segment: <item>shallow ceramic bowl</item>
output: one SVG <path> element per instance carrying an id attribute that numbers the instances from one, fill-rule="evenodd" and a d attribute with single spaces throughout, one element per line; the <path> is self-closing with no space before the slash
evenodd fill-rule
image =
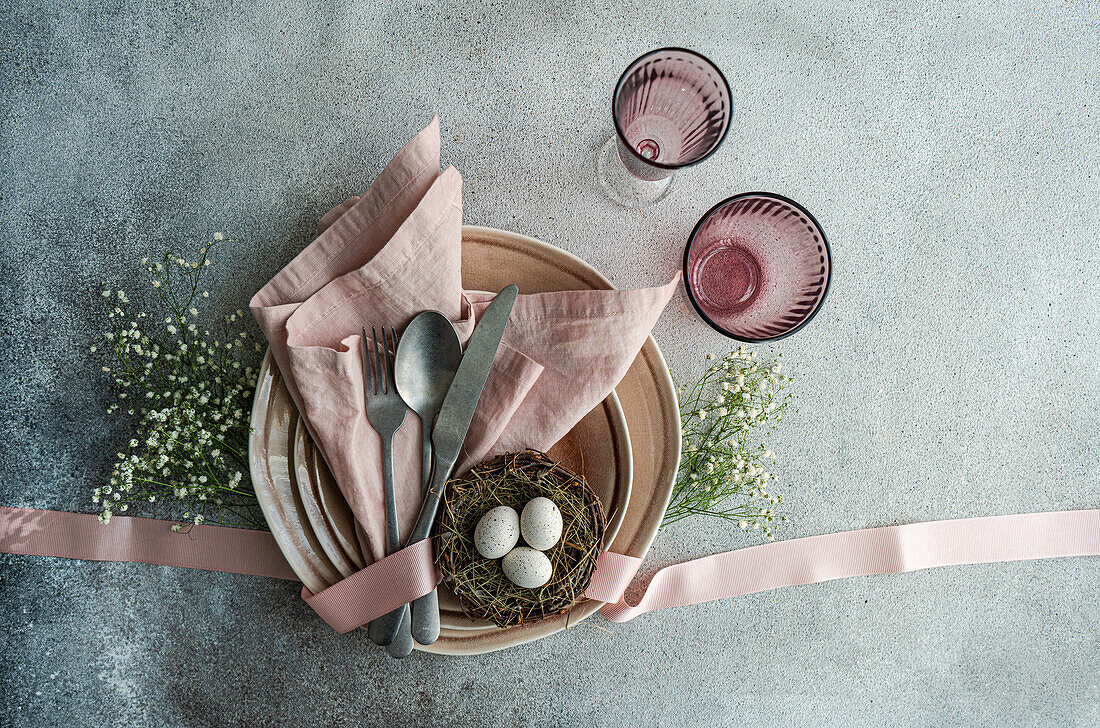
<path id="1" fill-rule="evenodd" d="M 608 547 L 620 553 L 643 558 L 657 532 L 670 495 L 680 455 L 680 423 L 674 386 L 656 343 L 650 337 L 616 390 L 617 399 L 610 397 L 549 452 L 552 456 L 586 475 L 600 494 L 612 492 L 612 502 L 604 504 L 618 529 Z M 296 453 L 307 459 L 301 472 L 323 479 L 318 457 L 294 442 L 297 414 L 275 368 L 268 363 L 262 372 L 254 407 L 250 458 L 254 484 L 265 514 L 288 561 L 311 590 L 318 581 L 332 583 L 341 577 L 314 531 L 300 493 L 323 493 L 322 488 L 299 488 L 296 479 L 297 465 L 292 458 Z M 611 289 L 610 283 L 578 257 L 531 238 L 491 228 L 463 227 L 463 285 L 468 289 L 497 290 L 510 283 L 518 284 L 523 294 L 560 290 Z M 439 641 L 424 650 L 446 654 L 476 654 L 500 649 L 544 637 L 575 624 L 596 611 L 603 603 L 589 600 L 577 604 L 570 612 L 526 625 L 500 629 L 467 619 L 452 595 L 441 593 L 442 629 Z M 587 433 L 578 431 L 582 426 L 593 429 Z M 617 433 L 630 434 L 616 440 Z"/>

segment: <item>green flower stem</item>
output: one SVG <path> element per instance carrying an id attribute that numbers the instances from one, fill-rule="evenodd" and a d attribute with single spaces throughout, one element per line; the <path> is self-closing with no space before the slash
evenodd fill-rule
<path id="1" fill-rule="evenodd" d="M 741 348 L 715 361 L 692 385 L 681 398 L 681 417 L 684 442 L 683 455 L 672 497 L 662 525 L 668 525 L 692 516 L 703 515 L 736 522 L 744 530 L 759 530 L 768 538 L 773 538 L 774 506 L 782 501 L 781 496 L 770 492 L 774 483 L 770 471 L 772 454 L 763 443 L 756 445 L 756 437 L 769 435 L 789 403 L 789 396 L 783 391 L 790 378 L 779 374 L 779 362 L 765 365 L 756 360 L 756 354 Z"/>
<path id="2" fill-rule="evenodd" d="M 182 504 L 191 523 L 245 523 L 264 526 L 248 481 L 244 453 L 250 428 L 248 419 L 257 370 L 245 358 L 246 332 L 236 333 L 235 323 L 243 311 L 224 318 L 218 335 L 199 325 L 198 301 L 210 295 L 199 289 L 212 243 L 201 247 L 197 260 L 191 262 L 165 253 L 159 263 L 142 262 L 152 279 L 154 316 L 142 311 L 131 316 L 128 297 L 120 290 L 110 312 L 107 338 L 113 364 L 104 368 L 118 388 L 116 400 L 107 410 L 127 417 L 138 434 L 120 454 L 108 483 L 96 489 L 92 499 L 101 505 L 101 520 L 108 521 L 113 513 L 124 512 L 141 501 L 162 500 Z M 104 291 L 104 297 L 113 298 L 112 291 Z"/>

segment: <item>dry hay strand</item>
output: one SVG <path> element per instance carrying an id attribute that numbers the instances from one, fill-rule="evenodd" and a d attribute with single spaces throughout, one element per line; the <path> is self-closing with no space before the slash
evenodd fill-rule
<path id="1" fill-rule="evenodd" d="M 566 612 L 581 599 L 588 586 L 600 552 L 606 521 L 601 503 L 584 478 L 552 460 L 544 452 L 529 451 L 504 455 L 479 465 L 463 477 L 448 482 L 436 533 L 437 563 L 444 579 L 458 597 L 465 613 L 471 617 L 490 621 L 500 627 L 519 625 Z M 515 586 L 504 576 L 500 559 L 490 560 L 480 556 L 474 545 L 473 532 L 480 518 L 495 506 L 509 506 L 520 512 L 528 501 L 539 496 L 548 497 L 562 513 L 563 531 L 560 541 L 545 552 L 553 567 L 552 577 L 546 585 L 532 589 Z"/>

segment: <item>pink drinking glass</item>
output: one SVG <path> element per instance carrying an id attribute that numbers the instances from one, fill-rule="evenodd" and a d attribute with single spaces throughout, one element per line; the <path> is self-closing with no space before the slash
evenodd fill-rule
<path id="1" fill-rule="evenodd" d="M 675 170 L 703 161 L 717 149 L 729 131 L 732 115 L 730 88 L 721 72 L 706 58 L 695 52 L 680 48 L 663 48 L 646 53 L 629 65 L 620 78 L 613 95 L 612 111 L 616 132 L 599 150 L 596 161 L 597 175 L 603 189 L 611 199 L 627 207 L 640 208 L 654 203 L 667 196 Z"/>
<path id="2" fill-rule="evenodd" d="M 750 192 L 728 198 L 706 213 L 693 230 L 684 254 L 684 276 L 689 297 L 702 318 L 715 329 L 732 338 L 747 342 L 760 342 L 782 338 L 804 327 L 816 314 L 828 290 L 831 270 L 831 254 L 825 235 L 815 218 L 798 203 L 778 195 L 761 192 Z"/>

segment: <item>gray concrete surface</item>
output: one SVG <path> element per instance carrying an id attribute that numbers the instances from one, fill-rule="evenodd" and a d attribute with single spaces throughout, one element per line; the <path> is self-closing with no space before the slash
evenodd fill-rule
<path id="1" fill-rule="evenodd" d="M 917 520 L 1100 506 L 1098 254 L 1100 235 L 1100 23 L 1088 2 L 712 2 L 315 3 L 2 2 L 1 333 L 3 450 L 0 504 L 83 510 L 125 434 L 106 421 L 99 363 L 83 352 L 101 325 L 100 280 L 129 281 L 143 255 L 224 232 L 236 240 L 218 257 L 215 312 L 236 308 L 306 242 L 320 213 L 368 184 L 395 150 L 437 112 L 442 118 L 445 159 L 464 173 L 466 221 L 531 234 L 582 256 L 623 287 L 658 283 L 673 274 L 693 222 L 713 203 L 739 190 L 766 189 L 792 196 L 818 215 L 832 242 L 836 269 L 829 301 L 810 328 L 761 352 L 782 352 L 795 375 L 798 410 L 775 437 L 791 521 L 783 538 Z M 4 556 L 0 560 L 0 726 L 699 726 L 1100 725 L 1100 560 L 1084 559 L 953 568 L 824 584 L 648 615 L 622 626 L 594 620 L 563 635 L 501 653 L 463 659 L 419 655 L 398 665 L 371 648 L 364 636 L 330 633 L 284 582 L 163 568 Z M 625 211 L 600 199 L 591 154 L 610 132 L 609 91 L 628 60 L 659 45 L 687 45 L 713 58 L 728 75 L 736 101 L 736 124 L 719 154 L 681 175 L 670 198 L 649 211 Z M 680 296 L 655 330 L 677 377 L 689 377 L 727 343 L 698 320 Z M 662 533 L 651 554 L 654 565 L 752 543 L 721 525 L 685 523 Z"/>

